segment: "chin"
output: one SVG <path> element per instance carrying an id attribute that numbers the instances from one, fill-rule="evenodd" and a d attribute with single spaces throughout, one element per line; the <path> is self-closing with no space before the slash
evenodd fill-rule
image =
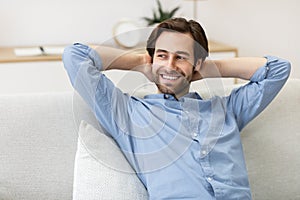
<path id="1" fill-rule="evenodd" d="M 160 80 L 160 76 L 157 76 L 156 79 L 156 85 L 160 93 L 173 95 L 176 96 L 179 94 L 183 93 L 187 93 L 189 92 L 190 80 L 189 83 L 187 79 L 179 81 L 181 82 L 168 83 L 164 83 L 164 80 Z"/>
<path id="2" fill-rule="evenodd" d="M 160 93 L 167 94 L 175 95 L 175 94 L 174 90 L 172 90 L 168 87 L 164 85 L 158 84 L 156 84 L 157 87 L 160 92 Z"/>

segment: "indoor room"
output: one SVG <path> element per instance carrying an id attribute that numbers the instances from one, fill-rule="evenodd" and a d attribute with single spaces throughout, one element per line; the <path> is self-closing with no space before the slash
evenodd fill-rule
<path id="1" fill-rule="evenodd" d="M 80 1 L 62 0 L 42 1 L 0 0 L 0 199 L 83 199 L 87 200 L 100 199 L 208 199 L 253 199 L 257 200 L 278 199 L 300 199 L 299 185 L 300 145 L 300 56 L 299 1 L 293 0 L 238 0 L 114 0 L 108 1 L 98 0 Z M 173 19 L 185 19 L 190 29 L 183 31 L 170 27 L 159 27 L 161 23 Z M 207 197 L 192 192 L 183 185 L 190 185 L 199 177 L 207 189 Z M 200 24 L 202 39 L 197 39 L 192 30 L 191 20 Z M 188 46 L 191 39 L 200 45 L 204 56 L 200 58 L 195 54 L 196 46 Z M 150 52 L 150 38 L 156 37 L 153 45 L 161 45 L 166 48 L 153 47 L 153 56 Z M 177 134 L 190 138 L 187 143 L 177 141 Z M 177 168 L 184 172 L 186 168 L 193 169 L 190 173 L 176 173 Z M 179 162 L 187 157 L 189 151 L 194 160 Z M 200 168 L 202 175 L 195 175 L 195 166 Z M 164 131 L 171 136 L 159 138 Z M 141 154 L 148 154 L 147 158 L 134 157 Z M 167 146 L 154 149 L 160 142 Z M 238 174 L 244 174 L 244 180 L 239 180 Z M 149 148 L 142 145 L 149 140 Z M 182 86 L 175 85 L 182 79 Z M 196 100 L 200 104 L 192 108 Z M 162 140 L 151 143 L 157 137 Z M 151 153 L 160 151 L 160 156 Z"/>

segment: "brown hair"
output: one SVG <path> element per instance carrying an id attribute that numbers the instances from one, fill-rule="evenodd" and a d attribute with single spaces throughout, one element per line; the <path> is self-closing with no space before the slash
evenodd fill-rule
<path id="1" fill-rule="evenodd" d="M 148 39 L 146 48 L 148 52 L 152 59 L 153 61 L 153 57 L 155 50 L 155 46 L 157 38 L 159 37 L 161 33 L 165 31 L 185 33 L 190 33 L 192 36 L 195 42 L 194 43 L 194 59 L 195 61 L 194 66 L 198 59 L 202 59 L 204 61 L 208 54 L 209 49 L 208 48 L 208 43 L 206 35 L 204 30 L 201 25 L 197 22 L 193 20 L 191 20 L 187 21 L 186 19 L 182 18 L 172 18 L 162 22 L 153 30 Z"/>

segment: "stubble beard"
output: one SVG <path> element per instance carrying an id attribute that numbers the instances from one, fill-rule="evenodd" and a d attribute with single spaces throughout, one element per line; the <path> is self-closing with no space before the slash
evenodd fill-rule
<path id="1" fill-rule="evenodd" d="M 191 82 L 190 77 L 186 76 L 183 72 L 179 71 L 171 70 L 173 71 L 166 73 L 169 74 L 180 74 L 180 79 L 184 79 L 179 83 L 174 83 L 176 84 L 178 84 L 174 86 L 172 83 L 168 83 L 164 84 L 160 83 L 160 79 L 162 79 L 161 75 L 160 75 L 162 70 L 158 70 L 154 75 L 155 79 L 154 81 L 160 93 L 173 95 L 176 96 L 186 90 L 186 94 L 189 90 L 190 84 Z"/>

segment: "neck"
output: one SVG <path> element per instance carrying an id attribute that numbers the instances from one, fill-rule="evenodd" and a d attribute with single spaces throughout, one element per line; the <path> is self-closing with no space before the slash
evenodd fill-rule
<path id="1" fill-rule="evenodd" d="M 186 88 L 176 93 L 172 91 L 167 90 L 165 91 L 161 91 L 158 87 L 157 93 L 160 94 L 169 94 L 173 96 L 177 99 L 178 99 L 187 94 L 188 94 L 189 90 L 189 87 Z"/>

